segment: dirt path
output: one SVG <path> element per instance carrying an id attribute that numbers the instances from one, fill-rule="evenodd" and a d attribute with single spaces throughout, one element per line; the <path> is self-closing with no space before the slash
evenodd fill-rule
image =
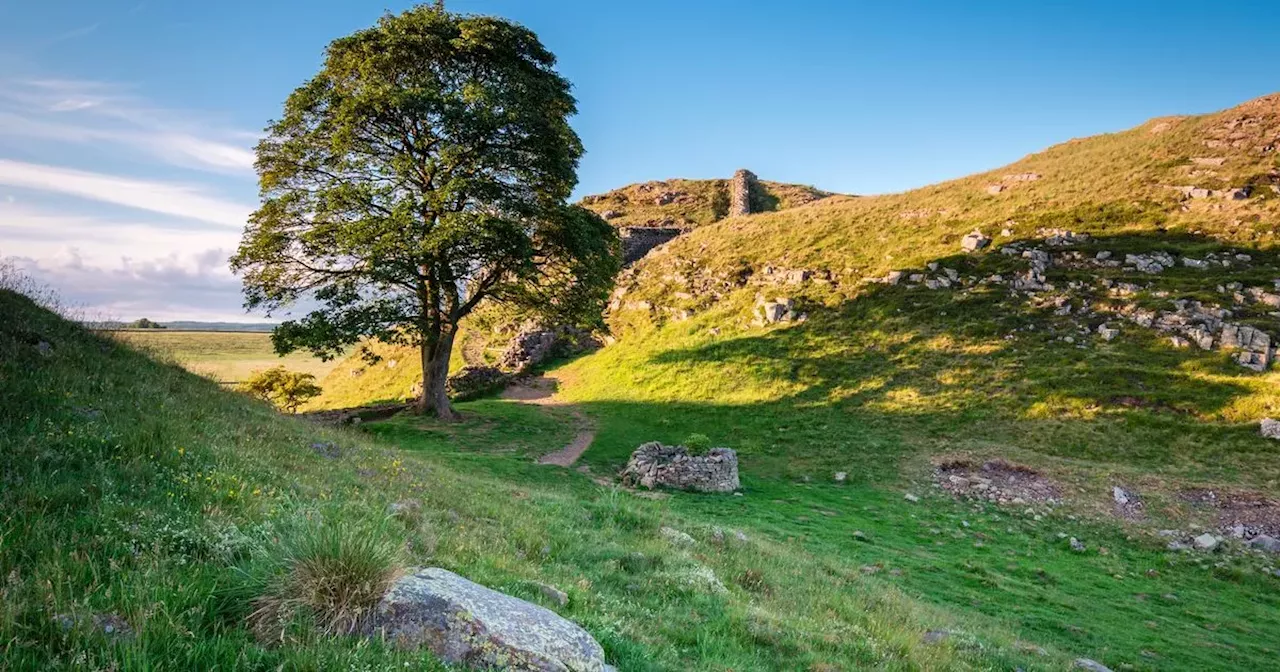
<path id="1" fill-rule="evenodd" d="M 573 439 L 561 450 L 544 455 L 538 459 L 538 463 L 566 467 L 572 466 L 576 461 L 589 447 L 595 438 L 596 430 L 593 422 L 577 407 L 571 404 L 567 404 L 555 397 L 556 380 L 544 376 L 540 376 L 515 383 L 502 392 L 502 398 L 540 406 L 555 406 L 565 408 L 573 419 L 578 430 Z"/>

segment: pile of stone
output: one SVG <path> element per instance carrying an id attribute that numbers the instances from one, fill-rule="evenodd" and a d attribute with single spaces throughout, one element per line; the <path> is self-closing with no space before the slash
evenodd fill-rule
<path id="1" fill-rule="evenodd" d="M 642 445 L 634 451 L 620 475 L 624 484 L 649 488 L 662 487 L 703 492 L 722 493 L 733 492 L 740 487 L 736 452 L 728 448 L 713 448 L 704 455 L 691 455 L 685 446 L 667 446 L 657 442 L 651 442 Z"/>
<path id="2" fill-rule="evenodd" d="M 600 344 L 591 334 L 576 328 L 563 326 L 549 327 L 533 323 L 523 326 L 509 344 L 500 359 L 498 367 L 503 370 L 518 375 L 554 356 L 566 356 L 598 348 Z"/>
<path id="3" fill-rule="evenodd" d="M 1055 504 L 1060 501 L 1059 491 L 1051 481 L 1033 469 L 998 459 L 976 465 L 964 459 L 941 463 L 934 473 L 936 485 L 957 497 L 984 500 L 1000 504 L 1020 505 L 1033 502 Z"/>
<path id="4" fill-rule="evenodd" d="M 1144 273 L 1157 274 L 1175 265 L 1176 261 L 1173 256 L 1166 252 L 1158 251 L 1146 254 L 1126 254 L 1124 264 Z"/>
<path id="5" fill-rule="evenodd" d="M 1128 305 L 1116 311 L 1120 316 L 1142 326 L 1171 334 L 1171 343 L 1177 347 L 1188 347 L 1194 345 L 1205 351 L 1219 348 L 1239 351 L 1232 357 L 1242 366 L 1259 372 L 1267 370 L 1275 356 L 1275 349 L 1270 335 L 1254 327 L 1226 321 L 1232 314 L 1226 309 L 1204 305 L 1199 301 L 1179 299 L 1172 302 L 1175 307 L 1175 311 L 1151 311 Z"/>

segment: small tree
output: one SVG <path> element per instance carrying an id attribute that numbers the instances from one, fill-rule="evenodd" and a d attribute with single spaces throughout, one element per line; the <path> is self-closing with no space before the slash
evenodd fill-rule
<path id="1" fill-rule="evenodd" d="M 315 384 L 315 375 L 289 371 L 282 366 L 277 366 L 272 368 L 256 372 L 248 379 L 238 386 L 241 391 L 273 404 L 280 409 L 295 413 L 301 404 L 321 393 L 321 388 Z"/>
<path id="2" fill-rule="evenodd" d="M 583 207 L 567 206 L 583 147 L 567 120 L 577 109 L 567 81 L 554 71 L 555 58 L 527 28 L 497 18 L 451 14 L 439 3 L 383 17 L 376 26 L 331 43 L 321 72 L 287 98 L 283 118 L 271 124 L 256 153 L 263 202 L 251 219 L 231 266 L 243 274 L 246 307 L 272 311 L 306 298 L 318 306 L 301 320 L 283 322 L 272 335 L 278 353 L 305 347 L 326 360 L 368 336 L 420 347 L 424 383 L 418 410 L 454 418 L 445 388 L 452 345 L 460 321 L 482 301 L 511 302 L 564 318 L 598 318 L 619 266 L 617 232 Z"/>

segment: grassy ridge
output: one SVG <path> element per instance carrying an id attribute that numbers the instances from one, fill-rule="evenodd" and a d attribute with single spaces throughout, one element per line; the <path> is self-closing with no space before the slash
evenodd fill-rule
<path id="1" fill-rule="evenodd" d="M 713 543 L 709 528 L 720 519 L 599 486 L 576 472 L 538 467 L 518 456 L 543 453 L 566 442 L 571 425 L 536 408 L 492 400 L 460 405 L 469 421 L 441 428 L 404 419 L 373 427 L 373 435 L 329 432 L 285 417 L 203 379 L 73 326 L 12 293 L 0 292 L 0 333 L 0 512 L 0 669 L 336 669 L 439 668 L 429 658 L 315 632 L 304 609 L 283 625 L 284 643 L 264 644 L 245 625 L 262 595 L 260 579 L 284 571 L 291 553 L 337 529 L 378 536 L 398 550 L 397 564 L 442 566 L 514 595 L 539 600 L 535 579 L 560 585 L 572 599 L 560 612 L 589 628 L 621 669 L 961 669 L 1022 666 L 1029 670 L 1061 667 L 1061 657 L 1024 652 L 993 620 L 930 608 L 858 570 L 859 559 L 817 555 L 745 525 L 748 542 Z M 662 524 L 679 526 L 699 539 L 692 549 L 674 548 L 657 533 Z M 386 516 L 387 504 L 408 499 L 422 502 L 421 514 L 408 519 Z M 920 638 L 931 627 L 967 633 L 952 644 L 925 645 Z M 314 441 L 333 441 L 341 454 L 335 458 L 311 448 Z"/>
<path id="2" fill-rule="evenodd" d="M 324 362 L 304 352 L 295 352 L 281 358 L 274 352 L 269 333 L 259 332 L 153 330 L 116 330 L 109 333 L 137 348 L 154 351 L 161 357 L 175 360 L 191 371 L 224 383 L 236 383 L 245 379 L 253 372 L 281 365 L 292 371 L 307 373 L 322 378 L 336 366 L 339 360 Z"/>
<path id="3" fill-rule="evenodd" d="M 670 226 L 693 228 L 713 223 L 724 218 L 730 205 L 729 179 L 702 180 L 672 179 L 631 185 L 602 194 L 584 197 L 582 204 L 598 214 L 610 213 L 609 221 L 616 226 Z M 767 181 L 758 181 L 751 202 L 753 212 L 768 212 L 786 210 L 828 197 L 829 193 L 811 187 Z"/>

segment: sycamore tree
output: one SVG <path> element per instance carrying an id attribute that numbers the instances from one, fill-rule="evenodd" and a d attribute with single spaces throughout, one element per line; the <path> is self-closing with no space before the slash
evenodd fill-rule
<path id="1" fill-rule="evenodd" d="M 482 302 L 511 303 L 567 321 L 597 319 L 619 266 L 617 232 L 594 213 L 568 203 L 583 145 L 567 121 L 577 110 L 568 82 L 554 70 L 555 59 L 530 30 L 500 18 L 451 14 L 438 4 L 383 17 L 376 26 L 330 43 L 321 72 L 287 97 L 282 118 L 272 123 L 256 151 L 262 205 L 251 217 L 231 266 L 242 275 L 247 308 L 273 312 L 296 304 L 309 306 L 304 318 L 284 322 L 273 333 L 274 348 L 282 354 L 301 348 L 327 359 L 368 337 L 420 347 L 424 382 L 417 409 L 453 419 L 445 387 L 451 350 L 461 320 Z"/>

